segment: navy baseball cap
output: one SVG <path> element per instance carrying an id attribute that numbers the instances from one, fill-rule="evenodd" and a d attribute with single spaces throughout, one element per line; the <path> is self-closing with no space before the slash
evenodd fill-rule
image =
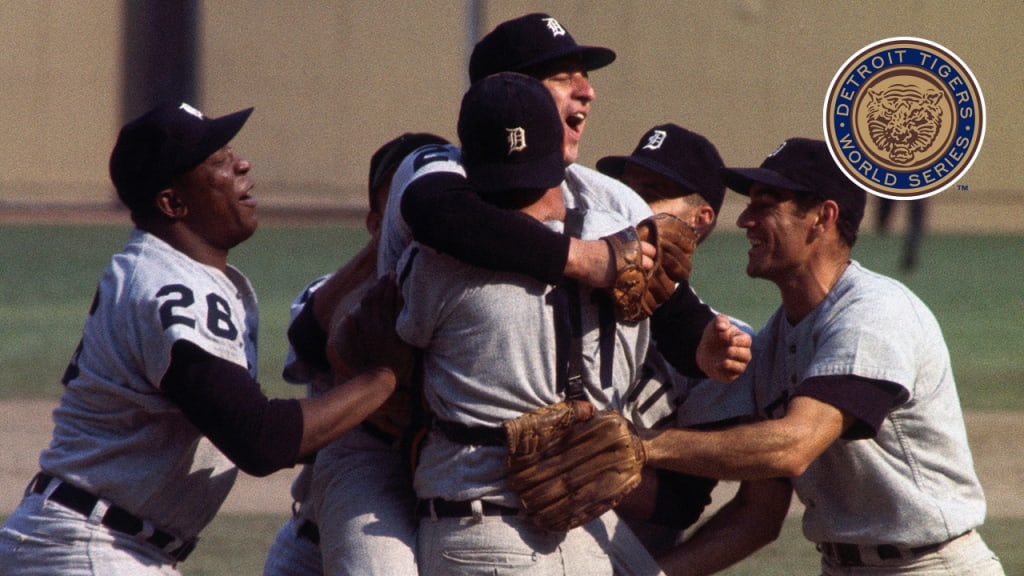
<path id="1" fill-rule="evenodd" d="M 579 45 L 562 25 L 555 18 L 543 13 L 534 13 L 504 22 L 482 38 L 475 46 L 471 55 L 469 66 L 470 82 L 474 83 L 487 76 L 504 71 L 523 72 L 564 57 L 579 56 L 586 70 L 594 70 L 612 63 L 616 57 L 615 52 L 607 48 Z"/>
<path id="2" fill-rule="evenodd" d="M 858 229 L 865 212 L 866 192 L 850 180 L 841 170 L 830 153 L 825 141 L 802 138 L 790 138 L 777 147 L 762 163 L 759 168 L 724 168 L 719 172 L 725 185 L 743 195 L 749 195 L 751 185 L 756 182 L 771 188 L 814 195 L 824 200 L 834 200 L 840 209 L 840 215 Z"/>
<path id="3" fill-rule="evenodd" d="M 627 163 L 645 168 L 667 178 L 691 193 L 697 193 L 718 213 L 724 200 L 725 187 L 719 176 L 719 170 L 724 167 L 724 163 L 716 147 L 706 137 L 671 123 L 666 123 L 647 130 L 630 156 L 607 156 L 598 160 L 596 166 L 599 171 L 615 178 L 620 178 Z"/>
<path id="4" fill-rule="evenodd" d="M 173 179 L 199 165 L 215 152 L 229 143 L 240 130 L 254 109 L 250 107 L 218 118 L 209 118 L 193 106 L 183 102 L 178 104 L 161 104 L 123 126 L 120 131 L 109 161 L 110 176 L 122 202 L 133 211 L 146 206 L 159 191 L 169 186 Z"/>
<path id="5" fill-rule="evenodd" d="M 563 129 L 561 119 L 549 92 L 539 80 L 519 73 L 504 72 L 489 76 L 472 85 L 462 99 L 458 124 L 458 133 L 462 147 L 462 158 L 469 182 L 476 191 L 483 194 L 520 189 L 546 189 L 559 185 L 564 178 L 565 166 L 562 153 Z"/>

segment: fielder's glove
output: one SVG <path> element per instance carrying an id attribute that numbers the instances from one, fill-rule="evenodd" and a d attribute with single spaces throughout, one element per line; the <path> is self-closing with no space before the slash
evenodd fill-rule
<path id="1" fill-rule="evenodd" d="M 615 506 L 640 483 L 641 473 L 646 457 L 642 444 L 627 421 L 613 410 L 597 411 L 586 401 L 567 401 L 541 408 L 504 423 L 509 453 L 507 457 L 509 482 L 519 495 L 525 516 L 538 527 L 551 532 L 563 532 L 587 523 Z"/>
<path id="2" fill-rule="evenodd" d="M 649 317 L 657 307 L 671 296 L 678 282 L 688 281 L 692 268 L 692 256 L 695 250 L 697 237 L 694 229 L 677 217 L 667 214 L 658 214 L 641 221 L 635 229 L 630 227 L 604 238 L 609 245 L 616 268 L 616 277 L 611 290 L 618 318 L 625 321 L 637 321 Z M 656 252 L 653 269 L 647 270 L 643 269 L 641 240 L 655 246 Z"/>

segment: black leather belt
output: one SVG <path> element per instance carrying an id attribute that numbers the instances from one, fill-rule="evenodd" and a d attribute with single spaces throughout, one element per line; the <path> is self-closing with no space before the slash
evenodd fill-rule
<path id="1" fill-rule="evenodd" d="M 439 430 L 451 441 L 462 444 L 480 446 L 506 446 L 506 433 L 504 427 L 471 426 L 457 422 L 436 419 L 434 425 Z"/>
<path id="2" fill-rule="evenodd" d="M 451 501 L 440 499 L 427 499 L 417 501 L 417 516 L 422 517 L 431 517 L 431 504 L 434 514 L 439 518 L 460 518 L 473 516 L 472 501 Z M 518 509 L 508 507 L 484 501 L 481 501 L 483 516 L 516 516 L 520 513 Z"/>
<path id="3" fill-rule="evenodd" d="M 930 553 L 937 551 L 950 542 L 965 535 L 961 534 L 948 540 L 938 543 L 914 547 L 904 547 L 888 544 L 876 545 L 861 545 L 842 543 L 823 542 L 818 544 L 817 548 L 822 554 L 840 565 L 856 567 L 865 565 L 862 555 L 862 550 L 872 550 L 881 560 L 914 560 Z"/>
<path id="4" fill-rule="evenodd" d="M 88 492 L 63 481 L 58 485 L 47 498 L 86 517 L 90 516 L 100 499 Z M 119 506 L 111 505 L 104 514 L 101 524 L 109 528 L 135 537 L 145 529 L 145 522 Z M 145 541 L 159 548 L 176 561 L 184 561 L 195 548 L 196 540 L 185 542 L 169 551 L 165 548 L 175 542 L 177 538 L 162 530 L 154 528 L 153 533 Z M 40 472 L 34 477 L 29 488 L 30 492 L 42 495 L 55 478 L 48 474 Z"/>

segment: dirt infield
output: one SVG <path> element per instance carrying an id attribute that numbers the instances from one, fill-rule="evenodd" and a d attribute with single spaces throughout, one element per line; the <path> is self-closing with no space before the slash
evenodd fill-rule
<path id="1" fill-rule="evenodd" d="M 967 427 L 978 473 L 986 492 L 990 517 L 1024 517 L 1024 499 L 1020 499 L 1020 489 L 1024 482 L 1024 426 L 1024 415 L 1016 412 L 971 412 L 966 415 Z M 0 459 L 0 514 L 8 514 L 20 501 L 24 487 L 36 471 L 38 452 L 48 444 L 52 427 L 50 415 L 57 402 L 50 400 L 13 400 L 0 402 L 0 436 L 4 439 Z M 289 486 L 296 472 L 288 469 L 260 479 L 242 475 L 222 510 L 226 513 L 286 513 L 290 508 Z M 716 495 L 715 504 L 723 504 L 735 485 L 724 484 Z"/>

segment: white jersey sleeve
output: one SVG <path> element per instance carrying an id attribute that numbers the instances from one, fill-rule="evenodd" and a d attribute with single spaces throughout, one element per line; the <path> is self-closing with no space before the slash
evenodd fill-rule
<path id="1" fill-rule="evenodd" d="M 461 151 L 457 146 L 432 144 L 416 149 L 401 162 L 394 175 L 385 209 L 381 230 L 381 238 L 377 264 L 378 276 L 383 276 L 396 270 L 396 265 L 402 253 L 413 239 L 412 231 L 401 214 L 401 204 L 405 191 L 412 182 L 419 178 L 429 174 L 444 172 L 465 176 L 465 171 L 461 163 Z"/>

